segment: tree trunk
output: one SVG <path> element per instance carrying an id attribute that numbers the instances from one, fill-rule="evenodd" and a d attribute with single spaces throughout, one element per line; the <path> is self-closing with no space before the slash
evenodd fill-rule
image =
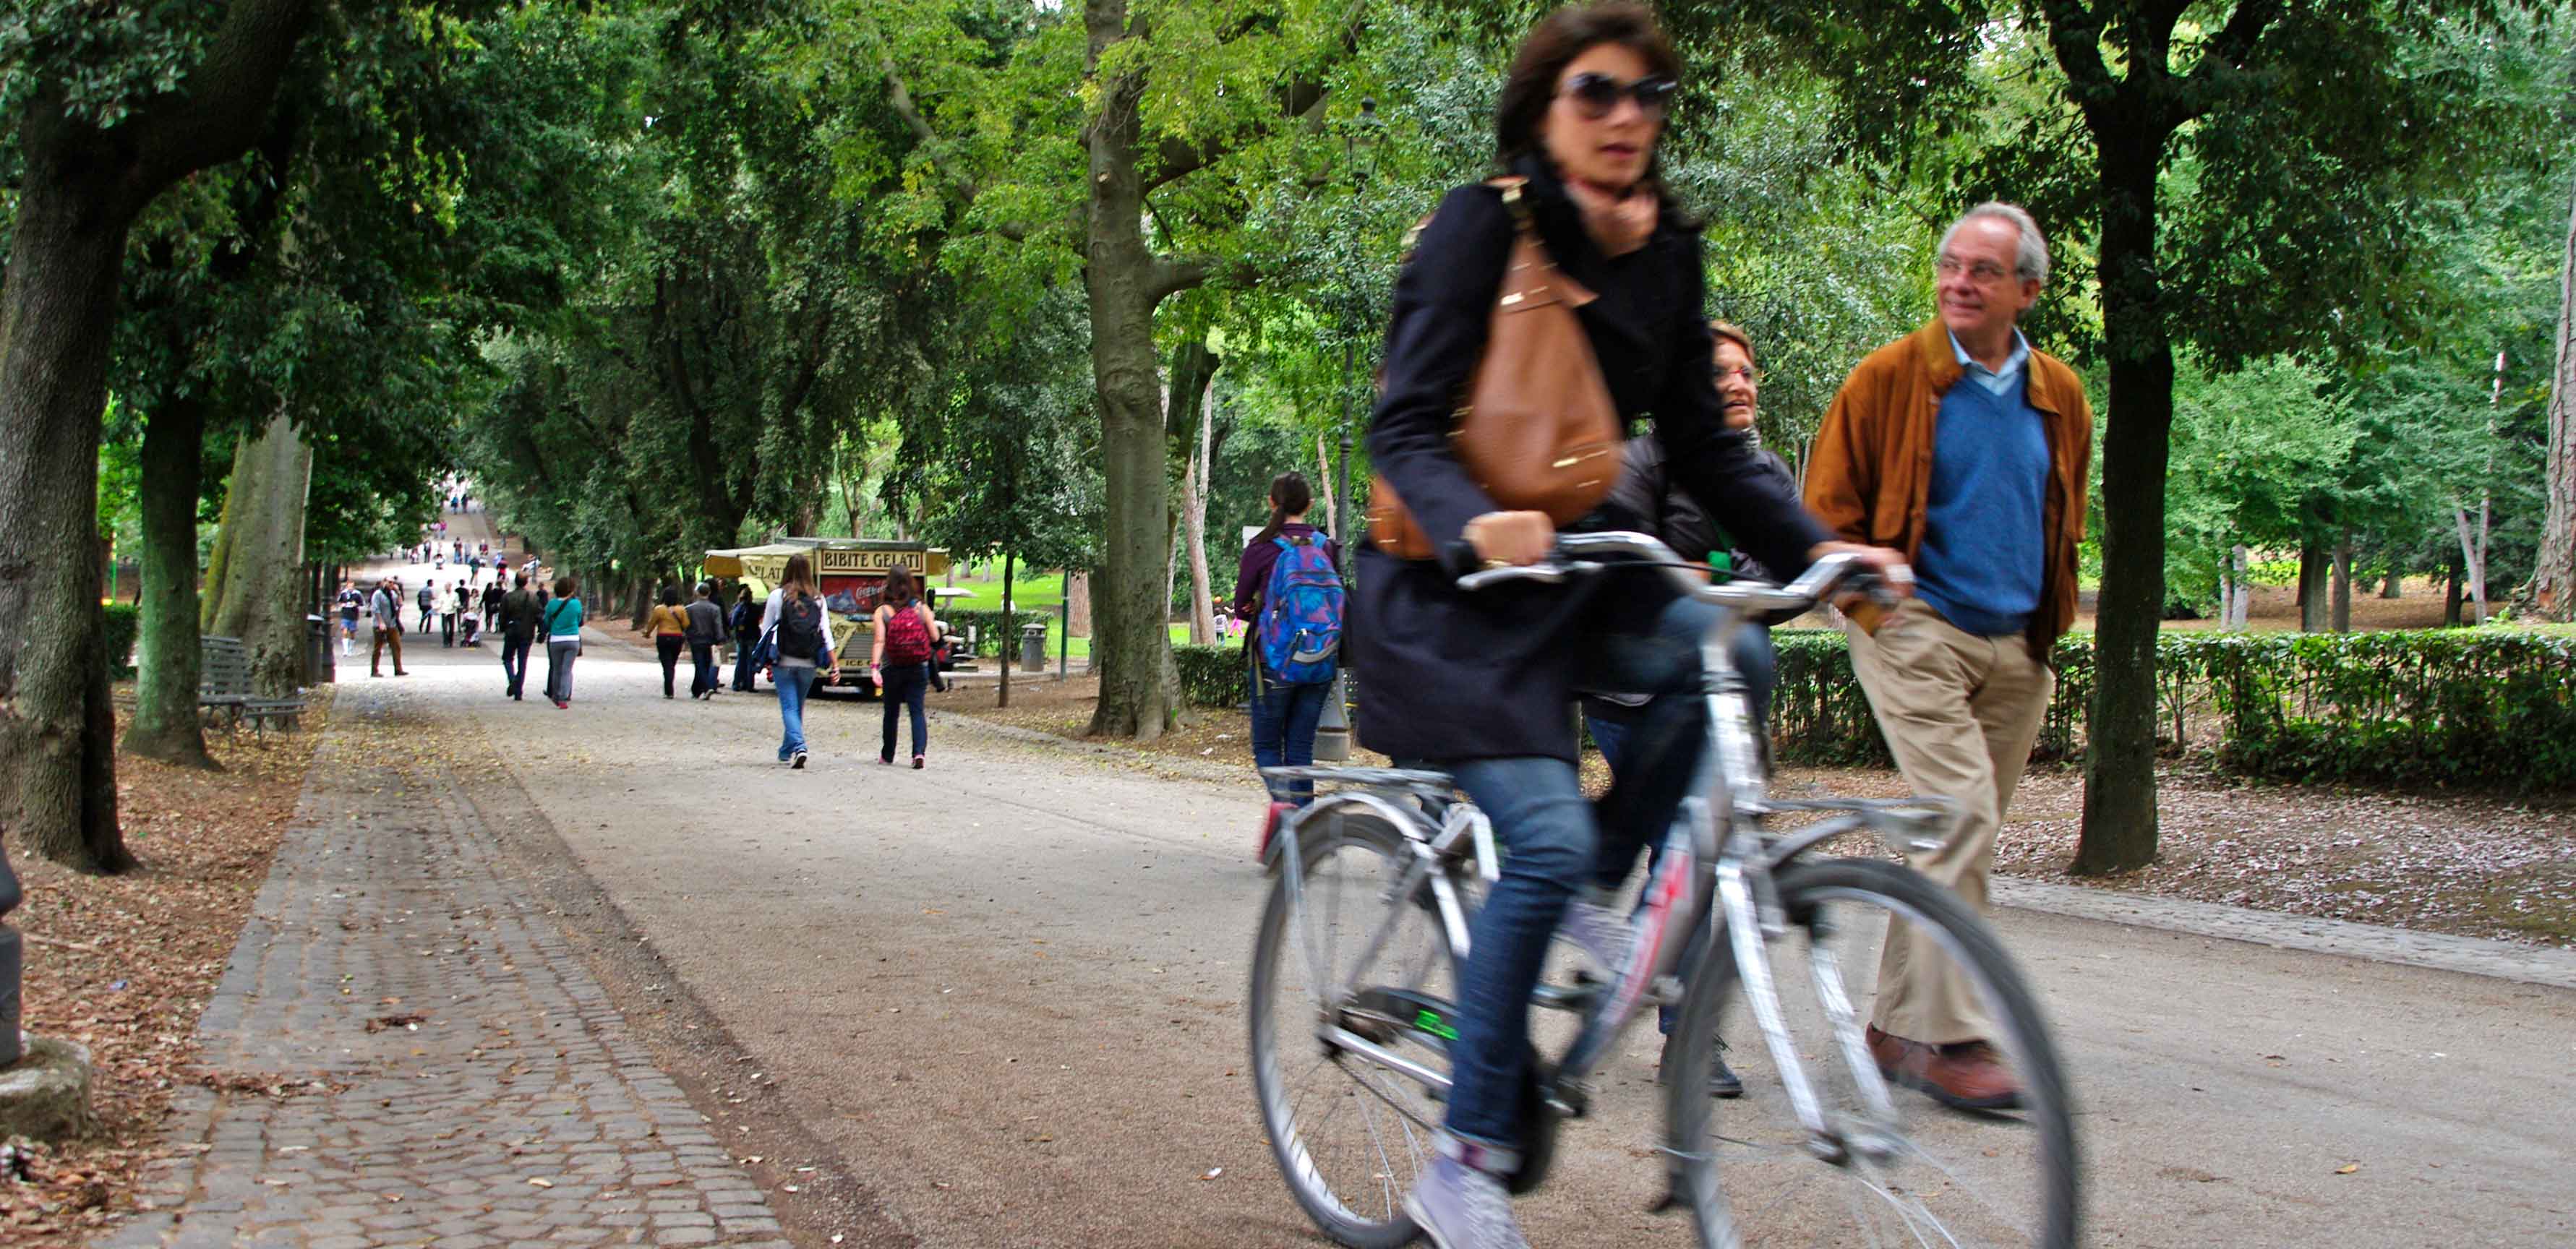
<path id="1" fill-rule="evenodd" d="M 264 696 L 287 696 L 304 683 L 306 656 L 303 542 L 313 453 L 281 407 L 257 436 L 238 443 L 227 497 L 224 542 L 229 552 L 225 581 L 212 603 L 210 633 L 240 638 L 248 654 L 252 687 Z"/>
<path id="2" fill-rule="evenodd" d="M 1336 493 L 1333 468 L 1326 451 L 1326 442 L 1322 434 L 1316 437 L 1316 452 L 1319 472 L 1316 479 L 1323 503 L 1323 514 L 1331 519 L 1336 526 L 1344 524 Z M 1347 544 L 1349 536 L 1336 532 L 1331 536 Z"/>
<path id="3" fill-rule="evenodd" d="M 2347 528 L 2342 532 L 2332 554 L 2332 630 L 2337 633 L 2351 632 L 2352 568 L 2353 551 L 2350 532 Z"/>
<path id="4" fill-rule="evenodd" d="M 2401 598 L 2402 576 L 2401 572 L 2393 568 L 2384 575 L 2378 597 L 2384 600 L 2397 600 Z"/>
<path id="5" fill-rule="evenodd" d="M 2576 205 L 2571 205 L 2571 215 L 2561 272 L 2562 299 L 2558 322 L 2548 415 L 2544 521 L 2537 553 L 2532 599 L 2535 612 L 2550 621 L 2576 621 Z"/>
<path id="6" fill-rule="evenodd" d="M 1064 573 L 1064 595 L 1067 606 L 1067 636 L 1089 638 L 1092 632 L 1091 574 L 1086 570 L 1067 569 Z"/>
<path id="7" fill-rule="evenodd" d="M 2250 577 L 2250 554 L 2246 545 L 2238 544 L 2231 549 L 2230 562 L 2232 570 L 2230 600 L 2226 606 L 2224 627 L 2235 630 L 2249 630 L 2252 593 Z"/>
<path id="8" fill-rule="evenodd" d="M 1209 645 L 1215 642 L 1215 621 L 1207 549 L 1206 516 L 1212 484 L 1213 382 L 1202 392 L 1201 413 L 1193 474 L 1188 480 L 1184 503 L 1192 585 L 1191 640 L 1194 645 Z"/>
<path id="9" fill-rule="evenodd" d="M 2465 573 L 2469 598 L 2474 607 L 2476 624 L 2486 624 L 2488 614 L 2486 576 L 2487 536 L 2487 504 L 2482 501 L 2479 515 L 2474 524 L 2466 507 L 2454 508 L 2455 529 L 2461 552 L 2461 567 Z"/>
<path id="10" fill-rule="evenodd" d="M 2073 872 L 2096 875 L 2144 866 L 2158 855 L 2156 645 L 2164 596 L 2165 497 L 2175 371 L 2156 272 L 2156 180 L 2164 135 L 2102 139 L 2102 224 L 2098 268 L 2108 353 L 2108 421 L 2103 440 L 2103 579 L 2097 610 L 2096 678 L 2090 706 L 2082 823 Z"/>
<path id="11" fill-rule="evenodd" d="M 1167 554 L 1169 507 L 1163 413 L 1159 410 L 1152 317 L 1159 299 L 1157 264 L 1142 234 L 1144 188 L 1137 165 L 1141 80 L 1130 75 L 1102 81 L 1099 110 L 1086 129 L 1088 193 L 1084 266 L 1097 404 L 1102 427 L 1106 503 L 1094 654 L 1102 685 L 1090 732 L 1152 740 L 1177 722 L 1177 676 L 1168 643 L 1169 594 L 1153 577 L 1154 556 Z M 1087 71 L 1097 72 L 1103 54 L 1128 35 L 1125 0 L 1086 0 Z"/>
<path id="12" fill-rule="evenodd" d="M 2325 546 L 2314 536 L 2303 536 L 2300 547 L 2298 601 L 2302 632 L 2323 632 L 2330 627 L 2330 585 L 2331 558 Z"/>
<path id="13" fill-rule="evenodd" d="M 2456 552 L 2450 556 L 2450 562 L 2446 577 L 2445 627 L 2459 627 L 2462 623 L 2464 568 L 2462 559 Z"/>
<path id="14" fill-rule="evenodd" d="M 120 745 L 125 752 L 184 766 L 212 769 L 219 767 L 206 751 L 197 705 L 201 668 L 196 514 L 201 491 L 204 403 L 190 394 L 165 400 L 148 418 L 142 450 L 142 560 L 144 593 L 140 601 L 135 713 Z"/>
<path id="15" fill-rule="evenodd" d="M 45 856 L 85 871 L 118 872 L 133 865 L 118 828 L 113 783 L 113 733 L 99 741 L 91 726 L 106 715 L 104 628 L 97 581 L 96 476 L 109 344 L 129 215 L 100 209 L 108 191 L 86 160 L 30 141 L 0 305 L 0 618 L 13 622 L 0 640 L 0 827 Z"/>
<path id="16" fill-rule="evenodd" d="M 1020 639 L 1006 626 L 1006 635 L 1003 640 L 997 700 L 997 708 L 1007 708 L 1009 704 L 1012 674 Z M 1017 622 L 1013 612 L 1013 588 L 1015 556 L 1006 550 L 1002 579 L 1002 600 L 1005 622 Z"/>

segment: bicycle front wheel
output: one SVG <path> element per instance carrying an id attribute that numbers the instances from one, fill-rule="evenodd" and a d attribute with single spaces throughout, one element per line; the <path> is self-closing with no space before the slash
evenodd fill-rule
<path id="1" fill-rule="evenodd" d="M 1708 1246 L 1868 1246 L 1913 1244 L 2061 1249 L 2078 1241 L 2079 1163 L 2067 1083 L 2050 1030 L 2034 998 L 1991 929 L 1950 891 L 1896 862 L 1839 858 L 1793 864 L 1775 877 L 1790 931 L 1767 942 L 1768 968 L 1786 1036 L 1814 1095 L 1820 1127 L 1801 1121 L 1746 996 L 1725 936 L 1690 991 L 1668 1044 L 1664 1070 L 1672 1186 Z M 1957 1110 L 1926 1095 L 1923 1067 L 1905 1061 L 1883 1072 L 1865 1039 L 1874 982 L 1891 925 L 1910 925 L 1908 983 L 1941 983 L 1970 1017 L 1985 1020 L 1984 1037 L 2019 1088 L 2018 1105 L 1987 1110 Z M 1723 1053 L 1746 1087 L 1743 1099 L 1719 1104 L 1707 1092 L 1723 1020 L 1731 1044 Z"/>
<path id="2" fill-rule="evenodd" d="M 1447 1074 L 1445 1004 L 1455 1002 L 1456 976 L 1451 947 L 1427 886 L 1408 880 L 1415 853 L 1403 833 L 1372 813 L 1330 809 L 1299 828 L 1303 888 L 1293 893 L 1285 864 L 1277 874 L 1257 932 L 1249 1004 L 1251 1066 L 1263 1122 L 1283 1177 L 1300 1207 L 1332 1240 L 1361 1249 L 1393 1249 L 1417 1235 L 1401 1204 L 1432 1157 L 1443 1106 L 1422 1084 L 1331 1041 L 1328 1029 L 1348 1029 L 1425 1068 Z"/>

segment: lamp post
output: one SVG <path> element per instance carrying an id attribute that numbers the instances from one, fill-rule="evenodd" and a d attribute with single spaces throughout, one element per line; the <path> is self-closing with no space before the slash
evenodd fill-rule
<path id="1" fill-rule="evenodd" d="M 1355 365 L 1355 344 L 1362 320 L 1351 313 L 1359 297 L 1360 274 L 1353 272 L 1344 293 L 1343 313 L 1346 318 L 1339 429 L 1339 457 L 1335 472 L 1337 482 L 1334 497 L 1333 535 L 1342 542 L 1342 567 L 1346 577 L 1351 567 L 1350 488 L 1349 467 L 1352 443 L 1352 376 Z M 1346 671 L 1337 669 L 1318 723 L 1313 755 L 1318 762 L 1337 763 L 1349 760 L 1352 735 L 1347 713 Z M 1377 123 L 1374 98 L 1362 97 L 1360 117 L 1354 127 L 1345 129 L 1345 164 L 1354 181 L 1354 195 L 1366 182 L 1370 170 L 1359 163 L 1363 148 L 1374 156 Z"/>
<path id="2" fill-rule="evenodd" d="M 1342 541 L 1346 572 L 1351 532 L 1349 520 L 1350 507 L 1349 464 L 1352 446 L 1352 375 L 1355 365 L 1356 325 L 1345 324 L 1339 431 L 1339 457 L 1336 470 L 1334 537 Z M 1360 117 L 1354 126 L 1345 128 L 1345 164 L 1357 188 L 1366 184 L 1370 170 L 1360 165 L 1359 158 L 1363 149 L 1374 155 L 1378 123 L 1374 98 L 1362 97 Z M 1359 299 L 1358 277 L 1355 273 L 1345 291 L 1344 314 L 1348 318 L 1353 304 Z"/>

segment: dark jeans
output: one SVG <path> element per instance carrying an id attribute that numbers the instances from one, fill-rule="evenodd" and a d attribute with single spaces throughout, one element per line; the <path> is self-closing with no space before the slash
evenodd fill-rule
<path id="1" fill-rule="evenodd" d="M 751 692 L 756 690 L 753 663 L 753 654 L 757 644 L 757 637 L 747 638 L 738 636 L 736 640 L 736 660 L 731 684 L 734 691 Z"/>
<path id="2" fill-rule="evenodd" d="M 675 677 L 677 660 L 685 644 L 684 636 L 662 634 L 655 637 L 656 648 L 663 674 L 666 699 L 675 695 Z"/>
<path id="3" fill-rule="evenodd" d="M 451 647 L 454 645 L 458 620 L 458 614 L 454 612 L 440 612 L 443 645 Z"/>
<path id="4" fill-rule="evenodd" d="M 1279 682 L 1256 655 L 1252 660 L 1254 690 L 1250 710 L 1251 743 L 1257 767 L 1312 766 L 1315 735 L 1322 712 L 1336 686 L 1334 682 L 1291 684 Z M 1312 801 L 1312 781 L 1270 782 L 1272 799 L 1302 806 Z"/>
<path id="5" fill-rule="evenodd" d="M 505 670 L 506 694 L 513 698 L 522 697 L 532 636 L 514 635 L 505 630 L 501 647 L 501 661 Z"/>
<path id="6" fill-rule="evenodd" d="M 719 687 L 715 654 L 715 643 L 704 641 L 690 641 L 689 646 L 694 667 L 691 689 L 693 697 L 715 692 Z"/>
<path id="7" fill-rule="evenodd" d="M 880 697 L 883 702 L 883 743 L 881 758 L 889 762 L 895 759 L 900 715 L 909 710 L 914 756 L 925 756 L 927 747 L 925 700 L 928 682 L 927 664 L 888 665 L 880 674 Z"/>
<path id="8" fill-rule="evenodd" d="M 1777 682 L 1776 652 L 1767 626 L 1755 624 L 1742 627 L 1733 639 L 1732 660 L 1744 679 L 1757 743 L 1767 748 L 1770 699 Z M 1630 715 L 1611 720 L 1586 710 L 1585 724 L 1614 776 L 1620 772 L 1623 747 L 1636 717 Z"/>
<path id="9" fill-rule="evenodd" d="M 1496 1149 L 1520 1149 L 1521 1094 L 1529 1048 L 1529 1002 L 1558 924 L 1577 891 L 1616 863 L 1623 877 L 1643 840 L 1666 829 L 1695 772 L 1706 737 L 1682 726 L 1697 714 L 1698 640 L 1718 610 L 1687 598 L 1669 603 L 1644 634 L 1610 635 L 1583 658 L 1578 686 L 1655 693 L 1637 724 L 1644 763 L 1617 783 L 1598 809 L 1583 795 L 1574 763 L 1544 755 L 1449 762 L 1460 788 L 1485 812 L 1505 850 L 1501 874 L 1472 923 L 1471 955 L 1461 973 L 1459 1035 L 1452 1049 L 1452 1091 L 1445 1126 L 1452 1134 Z"/>

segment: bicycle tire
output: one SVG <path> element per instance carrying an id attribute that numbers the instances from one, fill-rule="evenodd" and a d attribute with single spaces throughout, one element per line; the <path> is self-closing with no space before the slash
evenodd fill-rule
<path id="1" fill-rule="evenodd" d="M 1297 1204 L 1329 1238 L 1354 1249 L 1393 1249 L 1414 1240 L 1418 1230 L 1401 1206 L 1432 1149 L 1432 1134 L 1395 1107 L 1388 1095 L 1413 1098 L 1416 1112 L 1436 1122 L 1442 1106 L 1417 1085 L 1395 1073 L 1366 1068 L 1358 1075 L 1311 1038 L 1312 1018 L 1282 1018 L 1282 979 L 1303 976 L 1303 961 L 1290 940 L 1288 872 L 1276 871 L 1256 936 L 1247 1011 L 1252 1081 L 1275 1162 Z M 1299 832 L 1311 911 L 1327 864 L 1346 852 L 1373 855 L 1399 868 L 1411 852 L 1402 833 L 1373 812 L 1330 812 Z M 1454 993 L 1457 961 L 1437 916 L 1416 900 L 1411 906 L 1419 944 L 1396 955 L 1401 960 L 1423 955 L 1436 963 L 1427 973 L 1446 976 Z M 1301 1075 L 1325 1075 L 1326 1105 L 1313 1116 L 1299 1115 L 1307 1089 L 1290 1087 L 1291 1045 L 1302 1040 L 1319 1054 Z M 1323 1139 L 1323 1130 L 1339 1113 L 1350 1111 L 1369 1134 L 1377 1162 L 1351 1165 L 1352 1149 Z M 1400 1139 L 1412 1166 L 1400 1165 L 1389 1152 L 1388 1138 Z M 1445 1071 L 1447 1058 L 1416 1054 L 1417 1059 Z M 1325 1067 L 1335 1068 L 1349 1087 L 1336 1090 Z M 1375 1092 L 1361 1080 L 1372 1071 L 1376 1077 Z"/>
<path id="2" fill-rule="evenodd" d="M 2027 1229 L 2003 1240 L 1964 1239 L 1946 1221 L 1924 1210 L 1952 1244 L 2009 1244 L 2068 1249 L 2080 1238 L 2080 1159 L 2067 1078 L 2047 1022 L 2023 978 L 1991 928 L 1952 892 L 1898 862 L 1861 859 L 1830 859 L 1795 863 L 1775 875 L 1783 909 L 1804 930 L 1829 903 L 1855 901 L 1934 929 L 1937 940 L 1977 983 L 2023 1093 L 2014 1119 L 2031 1130 L 2036 1171 L 2020 1204 L 2030 1211 Z M 1753 1133 L 1731 1125 L 1722 1141 L 1710 1127 L 1722 1110 L 1706 1089 L 1706 1064 L 1689 1057 L 1712 1055 L 1724 1006 L 1739 995 L 1741 976 L 1720 932 L 1717 947 L 1686 994 L 1665 1054 L 1667 1143 L 1673 1199 L 1690 1210 L 1703 1245 L 1732 1247 L 1769 1242 L 1758 1227 L 1749 1241 L 1726 1194 L 1722 1146 L 1743 1146 Z M 1921 1188 L 1973 1194 L 1975 1186 L 1925 1153 L 1921 1160 L 1944 1173 L 1950 1184 L 1872 1188 L 1877 1203 L 1900 1210 L 1899 1196 L 1911 1194 L 1916 1210 L 1924 1206 Z M 1777 1084 L 1761 1099 L 1749 1074 L 1746 1100 L 1724 1103 L 1730 1117 L 1777 1111 L 1795 1133 L 1797 1124 Z M 1973 1132 L 1992 1125 L 1939 1109 L 1928 1121 L 1938 1131 Z M 1814 1046 L 1806 1068 L 1812 1078 L 1836 1070 L 1830 1041 Z M 1861 1167 L 1798 1152 L 1813 1169 L 1835 1168 L 1869 1185 Z M 1887 1091 L 1902 1110 L 1933 1105 L 1921 1095 L 1891 1084 Z M 1803 1245 L 1833 1244 L 1813 1228 L 1810 1207 L 1794 1242 Z M 1768 1063 L 1759 1041 L 1730 1051 Z M 1867 1020 L 1867 997 L 1852 996 L 1860 1020 Z M 1865 1217 L 1878 1206 L 1851 1200 L 1855 1214 Z M 1775 1210 L 1788 1200 L 1767 1188 L 1764 1194 Z M 1792 957 L 1784 942 L 1774 942 L 1774 959 Z M 1905 1148 L 1921 1152 L 1908 1135 Z"/>

